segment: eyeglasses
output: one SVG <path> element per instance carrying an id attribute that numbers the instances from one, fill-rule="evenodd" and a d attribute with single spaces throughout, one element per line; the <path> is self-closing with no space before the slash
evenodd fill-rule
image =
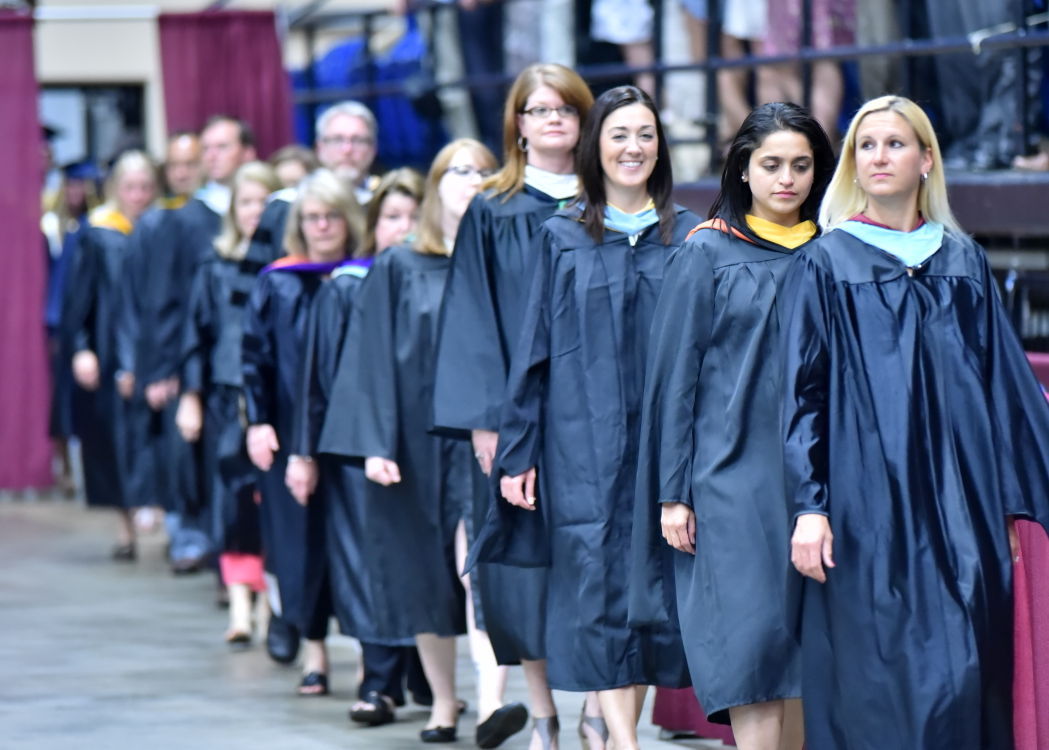
<path id="1" fill-rule="evenodd" d="M 332 211 L 324 213 L 305 213 L 301 215 L 301 223 L 304 225 L 318 225 L 322 223 L 332 224 L 345 219 L 342 213 Z"/>
<path id="2" fill-rule="evenodd" d="M 489 168 L 477 168 L 473 166 L 465 165 L 460 166 L 450 166 L 445 170 L 445 174 L 454 174 L 461 177 L 469 177 L 478 176 L 482 178 L 486 178 L 494 174 L 496 170 Z"/>
<path id="3" fill-rule="evenodd" d="M 354 136 L 350 137 L 338 135 L 333 136 L 327 136 L 320 139 L 324 145 L 360 147 L 372 146 L 374 143 L 374 139 L 367 136 Z"/>
<path id="4" fill-rule="evenodd" d="M 522 114 L 530 115 L 540 119 L 547 119 L 555 110 L 560 118 L 574 117 L 578 116 L 578 109 L 571 105 L 563 105 L 554 108 L 543 106 L 536 106 L 529 109 L 522 110 Z"/>

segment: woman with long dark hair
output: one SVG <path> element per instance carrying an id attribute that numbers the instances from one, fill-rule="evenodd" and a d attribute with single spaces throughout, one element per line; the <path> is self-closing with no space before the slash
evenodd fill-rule
<path id="1" fill-rule="evenodd" d="M 784 410 L 788 512 L 794 523 L 791 558 L 798 571 L 798 620 L 801 642 L 806 741 L 811 750 L 894 748 L 977 750 L 1012 748 L 1013 623 L 1011 517 L 1034 519 L 1049 529 L 1049 409 L 1003 306 L 985 252 L 961 230 L 949 207 L 940 150 L 930 120 L 914 101 L 888 95 L 865 103 L 853 118 L 819 217 L 824 234 L 795 257 L 785 284 Z"/>
<path id="2" fill-rule="evenodd" d="M 584 81 L 572 70 L 556 64 L 533 64 L 522 71 L 509 92 L 504 109 L 504 167 L 482 185 L 482 192 L 471 203 L 461 223 L 443 302 L 435 381 L 434 420 L 437 428 L 471 440 L 476 461 L 475 496 L 468 522 L 471 536 L 496 498 L 484 476 L 490 473 L 498 436 L 498 425 L 512 348 L 518 336 L 536 254 L 532 243 L 541 223 L 579 192 L 574 162 L 581 126 L 594 99 Z M 532 750 L 543 750 L 553 743 L 560 727 L 545 673 L 545 569 L 481 565 L 471 572 L 472 587 L 479 600 L 479 627 L 487 633 L 499 664 L 522 663 L 529 688 L 534 727 Z M 579 732 L 591 738 L 593 750 L 600 750 L 606 735 L 595 695 L 580 720 Z M 478 672 L 501 682 L 493 693 L 501 696 L 507 673 L 489 669 Z"/>
<path id="3" fill-rule="evenodd" d="M 729 148 L 719 193 L 709 217 L 671 259 L 653 323 L 644 403 L 633 547 L 635 565 L 631 591 L 631 619 L 648 623 L 665 618 L 664 561 L 671 546 L 679 620 L 696 694 L 712 719 L 731 722 L 737 745 L 743 750 L 801 748 L 800 659 L 785 617 L 785 587 L 788 571 L 788 521 L 782 479 L 780 368 L 779 292 L 793 253 L 818 235 L 815 217 L 835 162 L 826 133 L 806 110 L 789 103 L 769 103 L 749 114 Z"/>
<path id="4" fill-rule="evenodd" d="M 640 89 L 626 85 L 598 97 L 581 132 L 577 161 L 582 190 L 578 201 L 544 222 L 537 241 L 537 264 L 511 368 L 500 426 L 497 466 L 502 493 L 511 505 L 500 503 L 478 541 L 476 559 L 522 565 L 549 565 L 546 636 L 550 686 L 571 691 L 596 691 L 616 750 L 637 749 L 636 726 L 645 686 L 689 683 L 676 622 L 634 629 L 627 622 L 627 581 L 634 487 L 648 332 L 668 255 L 681 244 L 699 217 L 673 204 L 669 151 L 655 105 Z"/>

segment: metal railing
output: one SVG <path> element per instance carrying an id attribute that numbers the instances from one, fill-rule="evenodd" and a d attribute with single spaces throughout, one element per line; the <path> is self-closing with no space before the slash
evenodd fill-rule
<path id="1" fill-rule="evenodd" d="M 739 69 L 753 70 L 763 66 L 801 63 L 804 103 L 811 104 L 813 64 L 822 61 L 857 61 L 870 58 L 888 58 L 906 61 L 899 93 L 909 96 L 914 87 L 913 61 L 918 58 L 959 53 L 978 55 L 991 50 L 1014 50 L 1021 55 L 1021 73 L 1018 79 L 1023 143 L 1029 142 L 1026 85 L 1028 78 L 1026 49 L 1049 46 L 1049 29 L 1034 28 L 1049 23 L 1049 13 L 1030 14 L 1028 0 L 1018 3 L 1020 12 L 1014 21 L 960 36 L 913 39 L 909 29 L 901 29 L 902 40 L 888 43 L 869 45 L 852 44 L 822 49 L 812 48 L 812 0 L 802 0 L 801 48 L 797 53 L 772 56 L 747 55 L 737 58 L 712 57 L 687 63 L 669 64 L 660 62 L 642 67 L 619 64 L 576 65 L 575 70 L 590 83 L 630 80 L 638 74 L 653 73 L 657 81 L 657 95 L 665 75 L 683 72 L 702 72 L 706 80 L 705 140 L 710 148 L 712 170 L 719 156 L 717 124 L 719 109 L 716 80 L 720 70 Z M 403 83 L 380 83 L 375 80 L 375 63 L 369 43 L 379 20 L 393 14 L 387 10 L 325 12 L 326 0 L 315 0 L 287 19 L 287 28 L 304 33 L 308 51 L 307 90 L 296 92 L 293 100 L 308 107 L 311 121 L 318 105 L 344 99 L 357 99 L 368 103 L 378 97 L 405 93 Z M 363 83 L 339 88 L 316 88 L 312 76 L 316 55 L 316 36 L 319 31 L 350 26 L 363 37 L 362 54 Z M 472 72 L 456 80 L 431 83 L 430 92 L 446 89 L 474 89 L 509 86 L 517 74 Z M 430 16 L 428 46 L 432 56 L 436 14 L 454 9 L 447 3 L 422 0 L 412 5 L 412 12 Z M 708 50 L 720 48 L 721 19 L 720 2 L 709 2 Z M 657 0 L 653 40 L 656 60 L 662 59 L 660 4 Z M 901 0 L 898 14 L 909 19 L 912 0 Z M 494 0 L 498 2 L 514 2 L 526 0 Z"/>

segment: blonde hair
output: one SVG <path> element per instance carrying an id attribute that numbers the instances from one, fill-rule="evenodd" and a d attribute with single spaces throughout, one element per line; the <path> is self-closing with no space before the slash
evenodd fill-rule
<path id="1" fill-rule="evenodd" d="M 105 182 L 104 189 L 105 202 L 103 207 L 122 213 L 116 201 L 116 186 L 125 175 L 131 172 L 140 171 L 146 172 L 152 180 L 155 186 L 159 185 L 157 168 L 154 162 L 143 150 L 129 150 L 124 152 L 116 159 Z"/>
<path id="2" fill-rule="evenodd" d="M 362 245 L 362 254 L 367 257 L 375 255 L 377 249 L 375 232 L 384 200 L 392 194 L 401 194 L 414 199 L 417 203 L 421 203 L 424 192 L 424 179 L 420 173 L 411 168 L 403 167 L 391 171 L 382 177 L 368 205 L 366 214 L 364 239 Z"/>
<path id="3" fill-rule="evenodd" d="M 847 131 L 838 163 L 819 212 L 819 223 L 825 233 L 865 210 L 869 198 L 857 183 L 855 155 L 858 128 L 867 115 L 879 112 L 894 112 L 910 125 L 923 149 L 932 153 L 932 167 L 919 185 L 918 196 L 918 209 L 925 220 L 941 223 L 949 233 L 964 234 L 949 206 L 940 148 L 933 127 L 926 113 L 915 102 L 903 97 L 890 95 L 876 98 L 865 103 L 854 116 Z"/>
<path id="4" fill-rule="evenodd" d="M 241 190 L 246 183 L 255 183 L 265 188 L 268 194 L 276 191 L 280 186 L 274 170 L 268 163 L 253 160 L 242 165 L 235 173 L 232 182 L 230 208 L 224 216 L 220 235 L 214 241 L 214 247 L 218 255 L 224 259 L 237 261 L 242 260 L 247 250 L 246 244 L 242 242 L 245 238 L 235 221 L 236 201 Z"/>
<path id="5" fill-rule="evenodd" d="M 296 199 L 289 212 L 284 239 L 284 245 L 289 255 L 306 255 L 307 251 L 305 238 L 301 228 L 302 205 L 306 199 L 314 199 L 337 211 L 346 221 L 348 233 L 347 242 L 347 257 L 358 257 L 360 250 L 363 222 L 361 207 L 343 181 L 328 169 L 320 169 L 305 177 L 298 187 Z"/>
<path id="6" fill-rule="evenodd" d="M 556 91 L 566 104 L 575 107 L 579 114 L 580 129 L 594 101 L 593 95 L 584 80 L 574 71 L 562 65 L 550 63 L 538 63 L 526 67 L 517 77 L 506 97 L 503 116 L 503 151 L 504 165 L 502 169 L 482 184 L 482 190 L 492 189 L 506 200 L 523 189 L 527 153 L 520 148 L 518 141 L 520 137 L 517 121 L 518 115 L 522 113 L 530 96 L 541 87 L 546 86 Z"/>
<path id="7" fill-rule="evenodd" d="M 449 143 L 438 152 L 427 175 L 424 196 L 420 209 L 420 218 L 415 249 L 423 254 L 450 255 L 444 241 L 441 219 L 442 205 L 438 187 L 455 155 L 461 150 L 466 149 L 471 152 L 481 169 L 497 167 L 497 161 L 489 149 L 477 140 L 466 138 L 460 138 Z"/>

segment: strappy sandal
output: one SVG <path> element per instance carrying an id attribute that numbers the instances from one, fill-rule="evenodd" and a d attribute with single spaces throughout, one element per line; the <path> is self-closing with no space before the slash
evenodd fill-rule
<path id="1" fill-rule="evenodd" d="M 535 718 L 533 728 L 541 740 L 542 744 L 542 750 L 550 750 L 554 741 L 558 736 L 560 727 L 557 715 L 550 716 L 552 717 Z"/>
<path id="2" fill-rule="evenodd" d="M 605 720 L 601 717 L 593 717 L 589 716 L 585 713 L 586 705 L 584 701 L 578 726 L 578 732 L 582 744 L 583 750 L 605 750 L 609 737 L 609 732 Z M 601 744 L 597 747 L 594 746 L 586 732 L 587 727 L 599 736 Z"/>

